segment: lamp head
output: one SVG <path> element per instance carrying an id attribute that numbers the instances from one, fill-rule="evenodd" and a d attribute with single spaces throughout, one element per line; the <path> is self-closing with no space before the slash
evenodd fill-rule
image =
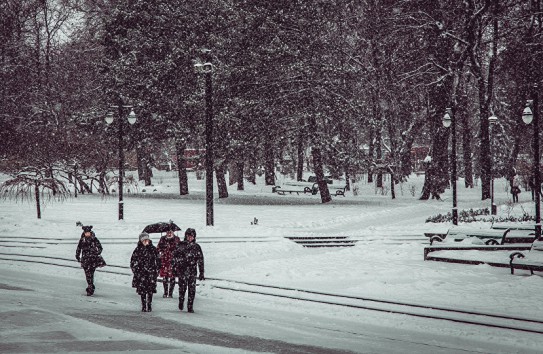
<path id="1" fill-rule="evenodd" d="M 135 113 L 133 109 L 132 108 L 128 116 L 128 122 L 132 125 L 136 122 L 137 118 Z"/>
<path id="2" fill-rule="evenodd" d="M 529 124 L 532 122 L 533 118 L 533 113 L 530 107 L 531 105 L 531 100 L 529 100 L 528 102 L 527 100 L 526 106 L 523 111 L 522 116 L 522 118 L 525 124 Z"/>
<path id="3" fill-rule="evenodd" d="M 442 123 L 443 121 L 443 126 L 447 128 L 451 126 L 452 122 L 452 112 L 451 108 L 446 108 L 446 111 L 443 117 Z"/>
<path id="4" fill-rule="evenodd" d="M 105 120 L 106 124 L 110 125 L 113 121 L 114 120 L 113 115 L 113 113 L 112 112 L 108 112 L 105 118 Z"/>
<path id="5" fill-rule="evenodd" d="M 495 125 L 493 124 L 497 123 L 498 118 L 494 115 L 493 115 L 488 118 L 490 126 L 491 125 Z"/>
<path id="6" fill-rule="evenodd" d="M 204 74 L 211 73 L 212 71 L 212 64 L 209 62 L 205 62 L 207 63 L 198 63 L 194 64 L 194 69 L 195 73 L 200 74 Z"/>
<path id="7" fill-rule="evenodd" d="M 204 67 L 203 69 L 203 64 L 199 63 L 195 63 L 194 66 L 194 70 L 196 74 L 198 74 L 203 73 Z"/>

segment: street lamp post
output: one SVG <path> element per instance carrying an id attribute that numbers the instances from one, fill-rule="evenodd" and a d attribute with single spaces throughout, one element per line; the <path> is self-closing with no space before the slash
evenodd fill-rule
<path id="1" fill-rule="evenodd" d="M 541 240 L 541 227 L 540 204 L 541 183 L 540 168 L 539 137 L 539 118 L 538 95 L 538 85 L 534 83 L 532 94 L 532 100 L 527 100 L 525 109 L 524 110 L 522 116 L 524 123 L 529 124 L 533 122 L 533 151 L 534 155 L 533 168 L 535 210 L 535 240 Z"/>
<path id="2" fill-rule="evenodd" d="M 491 181 L 491 215 L 496 215 L 497 213 L 497 208 L 495 204 L 494 197 L 494 179 L 493 156 L 493 150 L 492 145 L 493 147 L 494 126 L 497 121 L 497 117 L 493 115 L 492 116 L 488 118 L 490 127 L 490 153 L 491 163 L 490 167 Z"/>
<path id="3" fill-rule="evenodd" d="M 201 51 L 205 57 L 205 63 L 198 63 L 194 64 L 194 69 L 196 73 L 205 75 L 205 96 L 206 106 L 205 129 L 205 136 L 206 156 L 205 163 L 206 179 L 205 183 L 206 187 L 206 226 L 214 226 L 213 207 L 213 143 L 212 139 L 213 135 L 213 121 L 212 98 L 212 67 L 210 55 L 210 50 L 205 49 Z"/>
<path id="4" fill-rule="evenodd" d="M 452 219 L 453 225 L 458 225 L 457 193 L 457 186 L 456 182 L 457 178 L 456 147 L 456 127 L 454 114 L 452 108 L 446 108 L 445 114 L 443 117 L 443 125 L 447 128 L 451 127 L 452 142 L 451 153 L 451 181 L 453 198 Z"/>
<path id="5" fill-rule="evenodd" d="M 119 163 L 118 193 L 119 197 L 118 208 L 118 219 L 123 221 L 124 217 L 123 185 L 124 173 L 124 149 L 123 145 L 124 115 L 124 108 L 130 108 L 131 110 L 127 118 L 128 121 L 131 125 L 135 123 L 137 118 L 132 107 L 133 106 L 123 105 L 122 99 L 119 99 L 119 104 L 116 106 L 110 106 L 113 108 L 117 108 L 118 110 L 119 125 L 118 130 L 118 141 Z M 112 123 L 114 119 L 112 113 L 108 113 L 105 120 L 108 125 Z"/>

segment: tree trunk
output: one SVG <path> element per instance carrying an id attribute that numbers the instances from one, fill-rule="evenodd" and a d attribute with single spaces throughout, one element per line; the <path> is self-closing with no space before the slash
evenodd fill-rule
<path id="1" fill-rule="evenodd" d="M 491 198 L 491 163 L 489 133 L 489 107 L 493 96 L 494 88 L 494 73 L 498 52 L 499 28 L 498 23 L 498 2 L 494 1 L 491 10 L 492 20 L 491 43 L 491 51 L 487 53 L 487 57 L 479 61 L 475 53 L 482 39 L 478 29 L 473 26 L 468 28 L 467 37 L 471 52 L 469 56 L 471 64 L 470 68 L 477 81 L 479 101 L 479 114 L 480 130 L 479 134 L 480 144 L 479 152 L 481 183 L 481 200 L 485 200 Z M 488 62 L 486 76 L 483 72 L 484 65 L 480 61 Z"/>
<path id="2" fill-rule="evenodd" d="M 297 170 L 297 174 L 296 178 L 298 182 L 303 180 L 303 173 L 304 153 L 303 134 L 301 128 L 300 130 L 297 137 L 297 167 L 296 172 Z"/>
<path id="3" fill-rule="evenodd" d="M 369 145 L 368 152 L 368 158 L 370 162 L 374 160 L 374 128 L 370 126 L 369 142 L 368 147 Z M 367 180 L 368 184 L 373 183 L 373 179 L 372 168 L 371 163 L 367 171 Z"/>
<path id="4" fill-rule="evenodd" d="M 73 178 L 74 191 L 75 197 L 76 199 L 78 196 L 77 178 L 77 163 L 74 167 Z"/>
<path id="5" fill-rule="evenodd" d="M 467 107 L 468 101 L 467 96 L 464 92 L 463 94 L 459 95 L 459 101 L 458 110 L 457 110 L 461 127 L 462 135 L 463 164 L 464 175 L 465 181 L 465 188 L 474 188 L 473 173 L 472 155 L 471 136 L 471 129 L 469 125 L 469 118 L 465 108 L 463 107 Z"/>
<path id="6" fill-rule="evenodd" d="M 37 182 L 35 182 L 34 187 L 35 196 L 37 212 L 37 218 L 40 219 L 41 219 L 41 215 L 40 200 L 39 190 L 39 186 Z"/>
<path id="7" fill-rule="evenodd" d="M 443 193 L 447 185 L 449 185 L 448 170 L 448 142 L 450 134 L 449 129 L 445 129 L 442 124 L 442 115 L 445 111 L 448 93 L 445 84 L 432 88 L 429 99 L 428 118 L 433 135 L 431 149 L 429 154 L 432 160 L 426 168 L 425 179 L 420 200 L 436 199 L 440 199 L 440 194 Z"/>
<path id="8" fill-rule="evenodd" d="M 490 198 L 490 185 L 491 181 L 490 174 L 491 161 L 490 156 L 489 133 L 489 125 L 488 121 L 489 113 L 488 105 L 484 102 L 480 103 L 479 115 L 480 127 L 480 142 L 481 142 L 479 155 L 481 171 L 480 170 L 481 180 L 481 200 L 485 200 Z M 481 100 L 481 93 L 480 95 L 479 94 Z"/>
<path id="9" fill-rule="evenodd" d="M 225 174 L 225 163 L 222 163 L 216 167 L 215 170 L 216 177 L 218 189 L 218 192 L 219 198 L 227 198 L 228 196 L 228 192 L 226 179 Z"/>
<path id="10" fill-rule="evenodd" d="M 244 190 L 244 161 L 242 160 L 238 161 L 237 161 L 235 165 L 235 169 L 237 170 L 237 190 L 241 190 L 240 191 Z"/>
<path id="11" fill-rule="evenodd" d="M 136 146 L 137 165 L 138 175 L 138 181 L 144 181 L 145 179 L 145 170 L 144 165 L 145 165 L 144 161 L 143 150 L 139 142 Z"/>
<path id="12" fill-rule="evenodd" d="M 145 186 L 150 186 L 152 183 L 151 178 L 153 174 L 152 171 L 152 169 L 149 163 L 147 158 L 145 161 L 144 169 L 145 171 Z"/>
<path id="13" fill-rule="evenodd" d="M 250 155 L 249 160 L 249 170 L 248 181 L 254 185 L 256 185 L 256 169 L 257 171 L 256 159 L 254 155 L 254 153 L 253 151 Z"/>
<path id="14" fill-rule="evenodd" d="M 265 163 L 264 161 L 265 177 L 265 185 L 275 185 L 275 166 L 274 159 L 273 146 L 269 140 L 266 140 L 264 148 L 264 155 Z"/>
<path id="15" fill-rule="evenodd" d="M 382 142 L 381 140 L 382 136 L 380 132 L 381 131 L 377 131 L 376 136 L 375 148 L 376 158 L 377 163 L 381 164 L 383 163 Z M 383 188 L 383 175 L 380 168 L 379 168 L 379 172 L 377 174 L 376 187 L 379 188 Z"/>
<path id="16" fill-rule="evenodd" d="M 312 147 L 312 153 L 315 173 L 319 190 L 320 191 L 321 199 L 322 203 L 326 203 L 331 201 L 331 196 L 329 191 L 327 182 L 325 181 L 322 160 L 322 154 L 319 148 Z"/>
<path id="17" fill-rule="evenodd" d="M 176 149 L 176 160 L 178 168 L 178 179 L 179 185 L 180 195 L 189 195 L 188 184 L 188 179 L 186 167 L 185 156 L 186 142 L 183 140 L 177 140 L 175 145 Z"/>
<path id="18" fill-rule="evenodd" d="M 144 181 L 145 186 L 150 186 L 152 183 L 151 179 L 152 175 L 152 170 L 149 162 L 150 160 L 149 155 L 146 149 L 141 144 L 137 144 L 136 151 L 137 155 L 138 181 Z"/>
<path id="19" fill-rule="evenodd" d="M 78 181 L 80 185 L 80 190 L 82 195 L 83 193 L 84 195 L 85 191 L 90 194 L 92 193 L 92 191 L 88 184 L 87 184 L 82 180 L 81 176 L 77 176 Z M 105 179 L 105 173 L 102 177 L 102 174 L 99 175 L 101 185 L 105 186 L 105 192 L 106 190 L 108 195 L 109 193 L 109 189 L 108 191 L 107 185 Z"/>
<path id="20" fill-rule="evenodd" d="M 396 198 L 395 193 L 395 185 L 394 176 L 393 172 L 390 172 L 390 181 L 391 195 L 391 199 L 395 199 Z"/>

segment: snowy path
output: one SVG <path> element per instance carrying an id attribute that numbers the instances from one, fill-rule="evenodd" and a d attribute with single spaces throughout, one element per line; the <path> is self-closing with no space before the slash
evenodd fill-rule
<path id="1" fill-rule="evenodd" d="M 289 353 L 337 353 L 346 352 L 369 353 L 379 352 L 394 353 L 514 353 L 516 348 L 490 343 L 479 342 L 474 338 L 459 338 L 425 332 L 425 321 L 398 316 L 361 311 L 354 315 L 340 314 L 334 317 L 321 316 L 322 306 L 293 304 L 283 300 L 262 299 L 255 296 L 241 296 L 234 301 L 231 297 L 223 298 L 220 291 L 200 286 L 197 299 L 197 313 L 189 314 L 176 310 L 176 299 L 154 298 L 154 313 L 143 314 L 139 311 L 139 298 L 126 284 L 118 285 L 110 283 L 107 275 L 99 275 L 97 295 L 90 298 L 83 295 L 82 282 L 71 277 L 49 276 L 51 266 L 43 266 L 40 273 L 21 271 L 18 266 L 9 266 L 0 273 L 1 315 L 0 353 L 42 352 L 119 352 L 131 350 L 143 350 L 149 353 L 169 351 L 197 353 L 258 352 Z M 399 326 L 388 326 L 394 322 L 404 323 Z M 466 335 L 470 327 L 465 327 Z"/>

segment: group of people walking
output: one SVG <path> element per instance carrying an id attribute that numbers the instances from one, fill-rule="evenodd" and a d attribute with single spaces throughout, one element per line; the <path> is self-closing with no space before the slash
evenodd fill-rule
<path id="1" fill-rule="evenodd" d="M 179 311 L 184 309 L 185 296 L 188 291 L 187 306 L 187 311 L 192 313 L 196 291 L 196 282 L 197 274 L 200 281 L 204 280 L 204 257 L 200 245 L 196 243 L 196 230 L 189 227 L 185 232 L 184 241 L 175 235 L 173 230 L 168 230 L 165 235 L 161 237 L 156 247 L 153 244 L 148 233 L 142 232 L 139 236 L 139 241 L 131 256 L 130 266 L 133 273 L 132 286 L 141 297 L 142 312 L 152 312 L 152 306 L 153 294 L 157 292 L 158 276 L 162 277 L 164 290 L 163 298 L 172 298 L 177 278 L 179 286 Z M 105 266 L 105 262 L 101 255 L 102 247 L 91 226 L 83 226 L 83 231 L 76 252 L 76 258 L 85 272 L 87 283 L 86 291 L 88 296 L 93 295 L 95 290 L 94 281 L 94 273 L 97 268 Z"/>

